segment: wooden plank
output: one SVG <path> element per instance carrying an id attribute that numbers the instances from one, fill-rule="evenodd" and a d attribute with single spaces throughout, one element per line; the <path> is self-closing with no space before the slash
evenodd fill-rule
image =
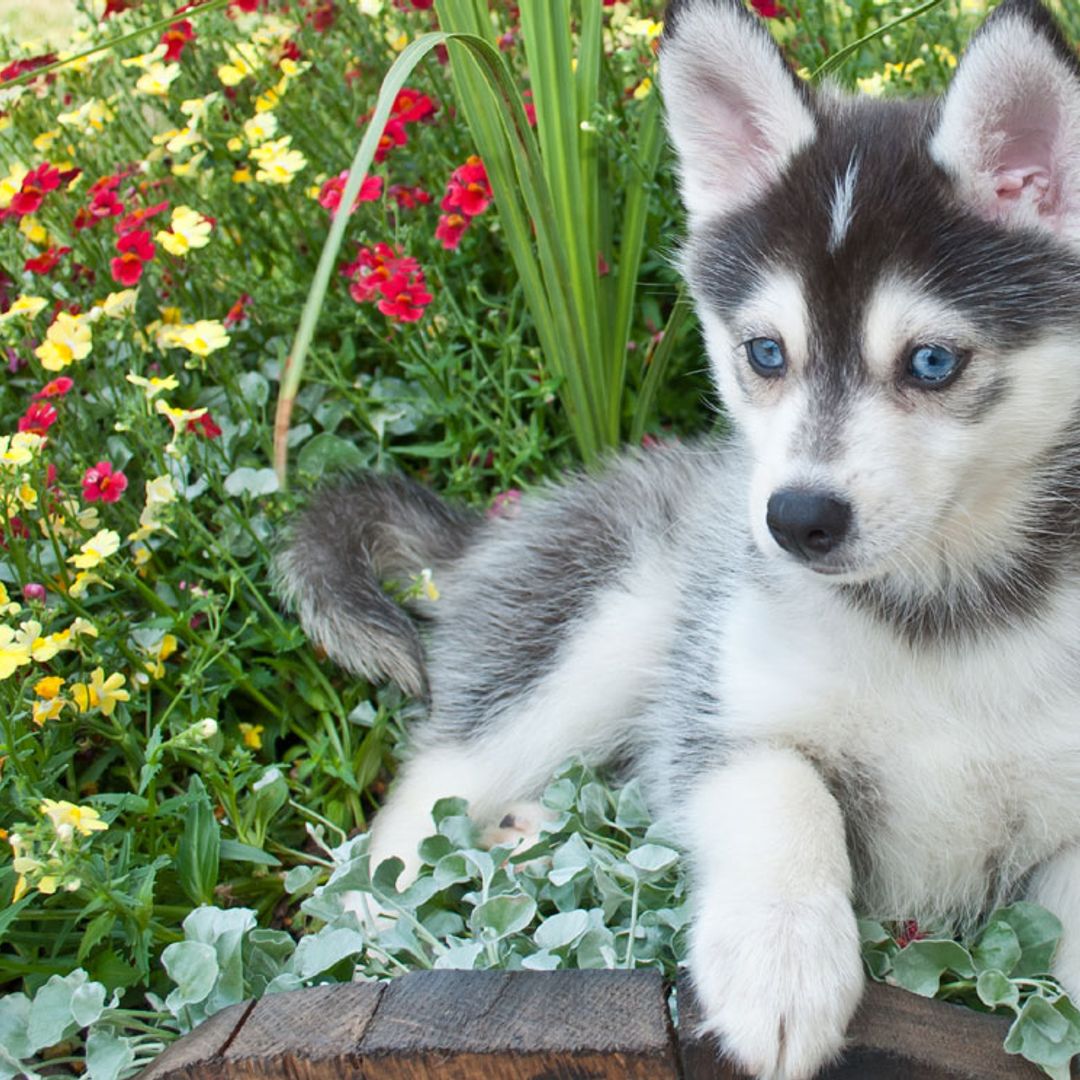
<path id="1" fill-rule="evenodd" d="M 818 1080 L 1038 1080 L 1046 1075 L 1024 1059 L 1005 1053 L 1002 1044 L 1010 1023 L 1007 1018 L 985 1015 L 960 1007 L 923 998 L 895 987 L 871 982 L 849 1032 L 849 1045 L 842 1059 L 822 1072 Z M 685 1080 L 744 1080 L 744 1075 L 718 1059 L 716 1040 L 700 1034 L 701 1010 L 686 976 L 679 977 L 678 1008 L 680 1024 L 680 1046 Z"/>
<path id="2" fill-rule="evenodd" d="M 137 1076 L 136 1080 L 195 1080 L 208 1076 L 207 1068 L 209 1063 L 219 1060 L 221 1055 L 244 1024 L 255 1003 L 246 1001 L 220 1011 L 194 1030 L 171 1045 Z"/>
<path id="3" fill-rule="evenodd" d="M 658 973 L 642 971 L 480 972 L 435 971 L 408 975 L 389 984 L 360 1048 L 364 1075 L 386 1080 L 576 1080 L 586 1077 L 596 1080 L 677 1080 L 678 1072 L 663 980 Z"/>
<path id="4" fill-rule="evenodd" d="M 364 982 L 348 984 L 330 984 L 297 991 L 269 995 L 258 1002 L 241 1029 L 222 1054 L 221 1074 L 229 1079 L 280 1078 L 291 1080 L 321 1080 L 356 1076 L 358 1047 L 376 1012 L 384 989 L 382 984 Z"/>

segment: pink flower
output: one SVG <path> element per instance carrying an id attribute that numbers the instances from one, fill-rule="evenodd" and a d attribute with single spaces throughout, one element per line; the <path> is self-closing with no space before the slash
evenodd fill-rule
<path id="1" fill-rule="evenodd" d="M 66 245 L 61 247 L 50 247 L 37 256 L 29 258 L 24 262 L 24 270 L 39 275 L 44 275 L 52 272 L 58 264 L 61 257 L 69 253 L 72 249 Z"/>
<path id="2" fill-rule="evenodd" d="M 57 410 L 50 404 L 42 402 L 35 402 L 30 405 L 25 413 L 18 421 L 18 431 L 23 432 L 30 432 L 45 437 L 49 428 L 58 420 Z"/>
<path id="3" fill-rule="evenodd" d="M 31 401 L 39 401 L 47 398 L 66 395 L 72 388 L 74 383 L 72 378 L 65 376 L 61 376 L 50 381 L 40 390 L 31 397 Z"/>
<path id="4" fill-rule="evenodd" d="M 496 494 L 487 512 L 487 518 L 513 518 L 519 514 L 522 492 L 518 489 L 511 488 Z"/>
<path id="5" fill-rule="evenodd" d="M 154 248 L 149 230 L 139 229 L 121 235 L 115 246 L 120 255 L 110 260 L 110 269 L 114 280 L 126 287 L 134 286 L 139 280 L 145 264 L 154 258 Z"/>
<path id="6" fill-rule="evenodd" d="M 42 204 L 45 194 L 57 188 L 63 178 L 60 170 L 48 163 L 44 163 L 27 173 L 24 178 L 19 192 L 14 195 L 9 204 L 9 212 L 21 216 L 35 213 Z"/>
<path id="7" fill-rule="evenodd" d="M 461 237 L 468 226 L 468 219 L 460 214 L 454 213 L 440 215 L 435 232 L 436 239 L 440 240 L 444 248 L 448 250 L 456 250 L 459 246 Z"/>
<path id="8" fill-rule="evenodd" d="M 101 501 L 114 504 L 120 497 L 129 483 L 123 472 L 115 471 L 109 462 L 101 461 L 86 471 L 82 479 L 83 497 L 88 502 Z"/>
<path id="9" fill-rule="evenodd" d="M 454 170 L 448 183 L 446 193 L 440 205 L 443 210 L 456 211 L 470 219 L 483 212 L 491 202 L 492 193 L 484 165 L 478 156 L 472 155 L 467 160 L 465 164 Z"/>
<path id="10" fill-rule="evenodd" d="M 344 170 L 336 176 L 325 181 L 319 191 L 318 200 L 320 205 L 334 213 L 338 210 L 348 176 L 348 170 Z M 354 201 L 352 211 L 354 212 L 361 202 L 376 201 L 382 197 L 383 178 L 369 175 L 364 177 L 359 191 Z"/>
<path id="11" fill-rule="evenodd" d="M 414 322 L 420 320 L 424 309 L 433 299 L 433 295 L 425 291 L 422 272 L 415 279 L 402 276 L 393 278 L 382 290 L 385 298 L 378 302 L 377 307 L 382 314 L 402 322 Z"/>

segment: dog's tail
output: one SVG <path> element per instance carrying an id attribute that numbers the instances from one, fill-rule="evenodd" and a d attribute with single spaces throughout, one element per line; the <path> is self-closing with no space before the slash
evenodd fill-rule
<path id="1" fill-rule="evenodd" d="M 376 681 L 391 680 L 413 695 L 426 695 L 427 682 L 423 652 L 416 625 L 403 608 L 382 589 L 381 582 L 453 563 L 464 553 L 481 518 L 453 508 L 419 485 L 400 477 L 362 474 L 316 493 L 291 526 L 274 566 L 277 589 L 298 617 L 309 637 L 339 664 L 359 676 Z"/>

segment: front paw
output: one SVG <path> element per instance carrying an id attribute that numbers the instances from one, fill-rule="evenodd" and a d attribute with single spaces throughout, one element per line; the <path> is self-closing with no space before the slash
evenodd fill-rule
<path id="1" fill-rule="evenodd" d="M 861 997 L 864 979 L 856 921 L 847 897 L 838 889 L 795 900 L 707 902 L 699 911 L 690 942 L 690 972 L 705 1019 L 703 1028 L 719 1038 L 722 1052 L 744 1071 L 763 1080 L 807 1080 L 841 1051 L 847 1027 Z"/>

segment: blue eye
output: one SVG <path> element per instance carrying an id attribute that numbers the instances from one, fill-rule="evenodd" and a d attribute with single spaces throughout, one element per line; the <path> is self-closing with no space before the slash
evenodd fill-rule
<path id="1" fill-rule="evenodd" d="M 928 387 L 939 386 L 951 380 L 961 367 L 961 356 L 944 346 L 925 345 L 916 347 L 909 355 L 906 372 L 909 379 Z"/>
<path id="2" fill-rule="evenodd" d="M 760 375 L 764 377 L 776 377 L 782 374 L 786 367 L 786 361 L 781 344 L 774 339 L 766 338 L 754 338 L 745 343 L 746 354 L 751 367 Z"/>

